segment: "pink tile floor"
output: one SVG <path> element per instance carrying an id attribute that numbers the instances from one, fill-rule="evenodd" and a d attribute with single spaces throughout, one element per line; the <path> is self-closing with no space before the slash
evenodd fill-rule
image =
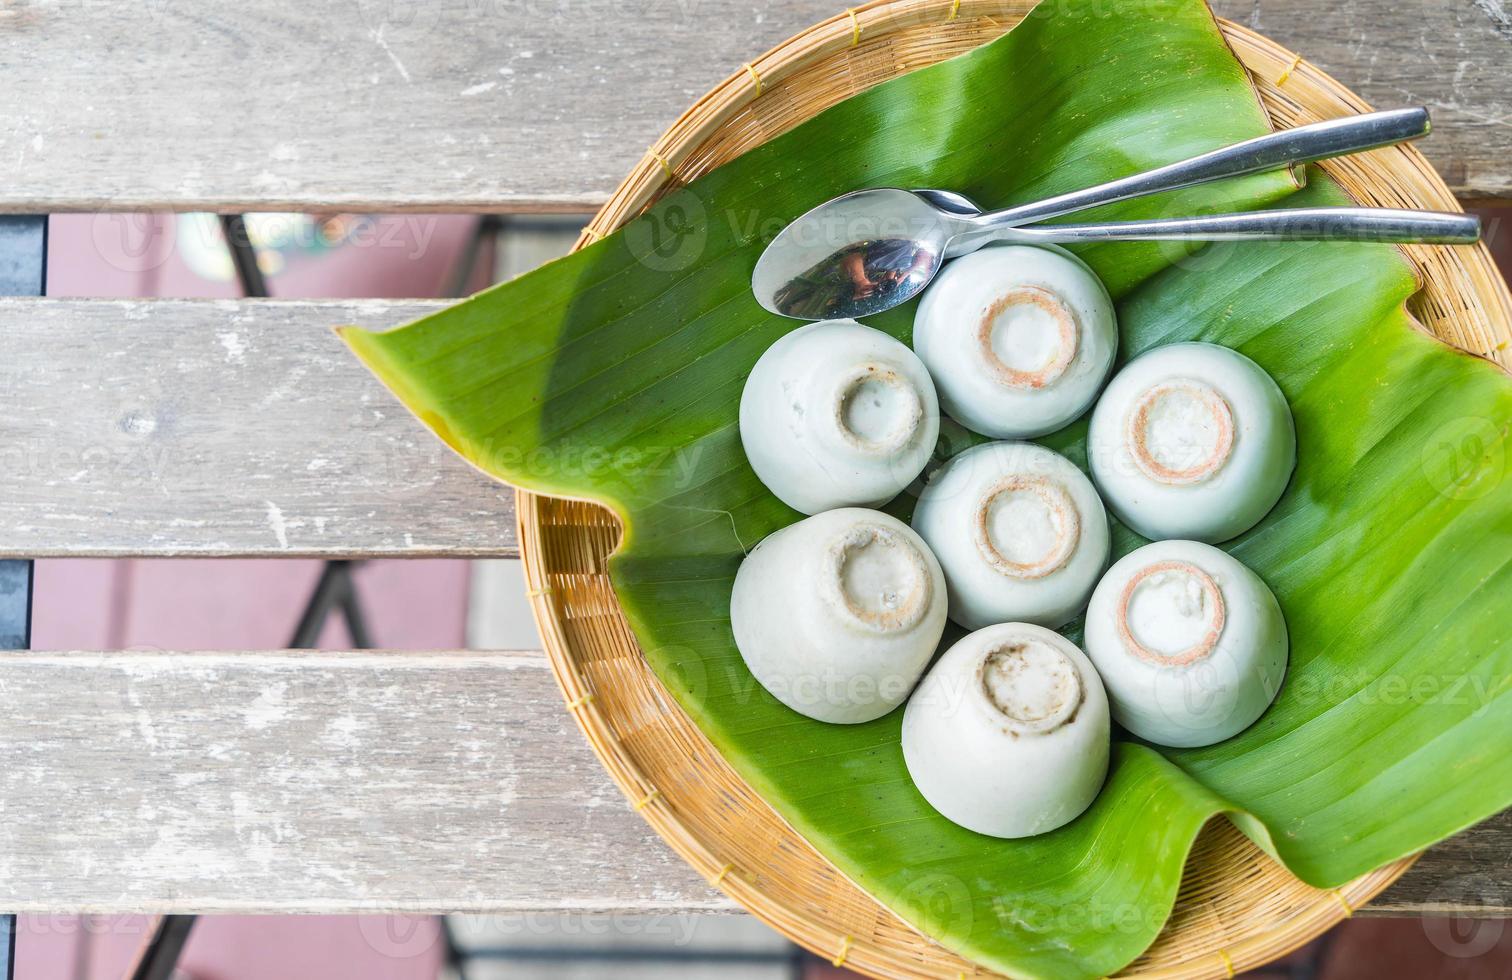
<path id="1" fill-rule="evenodd" d="M 55 650 L 79 650 L 151 648 L 185 650 L 274 649 L 285 647 L 323 567 L 318 560 L 75 560 L 38 562 L 34 604 L 34 648 Z M 469 567 L 465 561 L 437 560 L 389 561 L 361 564 L 353 571 L 368 628 L 376 646 L 401 649 L 449 649 L 465 646 L 465 622 Z M 351 642 L 339 617 L 332 616 L 318 644 L 323 648 L 350 648 Z"/>
<path id="2" fill-rule="evenodd" d="M 434 980 L 442 963 L 438 921 L 428 917 L 286 916 L 216 916 L 199 918 L 179 961 L 181 974 L 197 980 Z M 16 964 L 17 980 L 119 980 L 130 966 L 149 929 L 148 916 L 22 916 L 19 925 Z"/>

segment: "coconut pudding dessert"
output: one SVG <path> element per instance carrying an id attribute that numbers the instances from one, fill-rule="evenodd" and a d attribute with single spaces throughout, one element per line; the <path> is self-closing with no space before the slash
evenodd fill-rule
<path id="1" fill-rule="evenodd" d="M 1073 463 L 1051 450 L 1033 444 L 1000 442 L 978 446 L 958 454 L 931 476 L 915 507 L 911 525 L 937 555 L 948 583 L 950 618 L 971 630 L 1001 622 L 1027 622 L 1055 628 L 1069 621 L 1083 608 L 1106 564 L 1109 552 L 1109 527 L 1102 503 L 1088 478 Z"/>
<path id="2" fill-rule="evenodd" d="M 1055 431 L 1077 418 L 1092 402 L 1112 366 L 1118 337 L 1113 304 L 1100 280 L 1085 264 L 1065 250 L 1027 246 L 994 246 L 948 262 L 924 294 L 914 320 L 914 349 L 932 374 L 944 412 L 975 431 L 998 438 L 1028 438 Z"/>
<path id="3" fill-rule="evenodd" d="M 995 837 L 1018 838 L 1047 832 L 1070 822 L 1090 805 L 1103 784 L 1109 761 L 1110 729 L 1108 701 L 1096 671 L 1077 645 L 1049 630 L 1022 622 L 994 625 L 968 635 L 944 653 L 909 700 L 902 724 L 902 747 L 909 774 L 925 799 L 942 815 L 968 829 Z"/>
<path id="4" fill-rule="evenodd" d="M 1261 579 L 1229 554 L 1201 542 L 1170 540 L 1147 545 L 1117 561 L 1096 588 L 1086 616 L 1085 648 L 1105 683 L 1114 719 L 1134 734 L 1160 745 L 1179 747 L 1205 746 L 1238 734 L 1258 719 L 1278 693 L 1288 664 L 1288 634 L 1279 604 Z"/>
<path id="5" fill-rule="evenodd" d="M 1291 412 L 1279 387 L 1256 363 L 1234 350 L 1206 343 L 1181 343 L 1158 348 L 1134 359 L 1113 378 L 1093 412 L 1087 445 L 1093 478 L 1112 512 L 1131 528 L 1150 539 L 1181 538 L 1217 543 L 1237 536 L 1258 523 L 1282 496 L 1295 464 L 1295 436 Z"/>
<path id="6" fill-rule="evenodd" d="M 810 718 L 833 723 L 860 723 L 887 714 L 907 697 L 936 649 L 946 621 L 946 585 L 938 563 L 925 542 L 906 525 L 885 513 L 847 507 L 814 516 L 770 534 L 742 562 L 734 582 L 730 614 L 736 647 L 757 681 L 778 700 Z"/>
<path id="7" fill-rule="evenodd" d="M 888 335 L 849 319 L 812 323 L 783 336 L 761 355 L 743 388 L 739 414 L 739 430 L 745 452 L 760 481 L 788 505 L 809 515 L 844 506 L 877 506 L 891 499 L 919 475 L 934 449 L 938 433 L 938 406 L 934 385 L 925 367 L 908 347 Z"/>

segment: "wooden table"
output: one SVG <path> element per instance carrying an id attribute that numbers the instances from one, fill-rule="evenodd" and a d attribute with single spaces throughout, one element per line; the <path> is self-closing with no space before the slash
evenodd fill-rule
<path id="1" fill-rule="evenodd" d="M 628 808 L 576 733 L 540 653 L 132 653 L 0 653 L 0 910 L 19 911 L 721 910 L 732 907 L 669 852 Z M 612 3 L 511 4 L 480 0 L 204 0 L 196 2 L 0 2 L 0 214 L 98 210 L 582 211 L 596 207 L 680 109 L 755 53 L 838 8 L 809 0 L 644 0 L 631 15 Z M 436 302 L 2 301 L 0 311 L 0 556 L 499 556 L 517 553 L 510 493 L 467 468 L 399 408 L 328 332 L 336 322 L 388 327 L 438 307 Z M 1440 132 L 1425 149 L 1466 200 L 1512 200 L 1511 24 L 1498 3 L 1404 4 L 1391 0 L 1220 0 L 1218 9 L 1309 55 L 1378 105 L 1430 104 Z M 1367 912 L 1512 914 L 1512 818 L 1505 815 L 1434 849 Z"/>

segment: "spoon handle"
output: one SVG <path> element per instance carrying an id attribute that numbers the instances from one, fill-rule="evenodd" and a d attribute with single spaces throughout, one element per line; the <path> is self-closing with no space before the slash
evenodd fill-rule
<path id="1" fill-rule="evenodd" d="M 1332 207 L 1233 213 L 1194 217 L 1073 225 L 1051 225 L 998 229 L 993 240 L 1025 244 L 1136 240 L 1183 240 L 1206 241 L 1243 240 L 1328 240 L 1402 243 L 1471 244 L 1480 239 L 1479 218 L 1468 214 L 1391 209 Z"/>
<path id="2" fill-rule="evenodd" d="M 1315 161 L 1420 138 L 1431 130 L 1427 108 L 1417 107 L 1375 112 L 1315 123 L 1262 136 L 1177 162 L 1089 188 L 982 215 L 976 221 L 998 227 L 1042 221 L 1087 208 L 1230 177 L 1256 173 L 1285 165 Z"/>

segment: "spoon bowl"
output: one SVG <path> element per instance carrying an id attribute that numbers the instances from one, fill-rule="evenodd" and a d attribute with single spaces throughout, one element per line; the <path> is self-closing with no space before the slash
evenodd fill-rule
<path id="1" fill-rule="evenodd" d="M 944 257 L 947 244 L 962 230 L 961 211 L 954 214 L 943 208 L 976 210 L 969 200 L 948 192 L 937 198 L 943 209 L 920 194 L 896 188 L 878 188 L 852 192 L 822 204 L 792 222 L 769 245 L 757 263 L 752 279 L 755 296 L 764 308 L 780 315 L 803 319 L 858 318 L 886 310 L 913 298 L 930 282 Z"/>

